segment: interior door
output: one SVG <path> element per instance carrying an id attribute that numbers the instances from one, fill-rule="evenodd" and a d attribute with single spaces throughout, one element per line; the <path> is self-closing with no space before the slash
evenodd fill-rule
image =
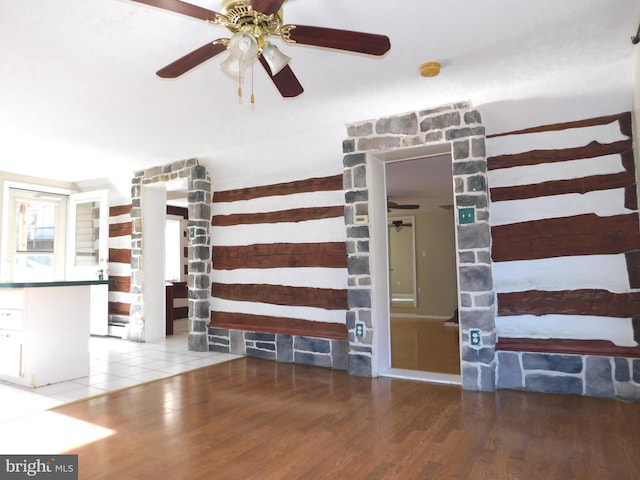
<path id="1" fill-rule="evenodd" d="M 108 257 L 108 194 L 107 190 L 103 190 L 69 195 L 69 213 L 67 245 L 67 280 L 85 280 L 108 279 L 107 265 Z M 108 285 L 91 285 L 90 290 L 90 334 L 95 335 L 108 335 Z"/>
<path id="2" fill-rule="evenodd" d="M 108 275 L 107 269 L 108 245 L 108 192 L 104 190 L 69 195 L 69 207 L 67 263 L 66 276 L 68 280 L 94 280 L 101 277 L 106 279 Z"/>

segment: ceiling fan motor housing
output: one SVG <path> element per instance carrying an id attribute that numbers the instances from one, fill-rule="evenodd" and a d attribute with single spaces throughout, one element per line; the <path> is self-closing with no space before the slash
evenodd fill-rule
<path id="1" fill-rule="evenodd" d="M 242 31 L 250 32 L 260 38 L 272 35 L 278 35 L 282 24 L 282 18 L 280 13 L 270 15 L 266 15 L 253 9 L 250 5 L 248 1 L 236 1 L 226 2 L 223 6 L 223 13 L 226 18 L 223 22 L 226 27 L 234 33 Z"/>

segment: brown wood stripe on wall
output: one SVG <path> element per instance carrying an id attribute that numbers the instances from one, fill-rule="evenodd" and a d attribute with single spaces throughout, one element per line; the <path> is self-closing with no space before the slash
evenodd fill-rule
<path id="1" fill-rule="evenodd" d="M 130 214 L 132 206 L 131 204 L 127 204 L 129 205 L 111 206 L 109 209 L 109 217 L 113 217 L 121 215 Z"/>
<path id="2" fill-rule="evenodd" d="M 130 304 L 126 303 L 118 302 L 109 302 L 108 307 L 108 313 L 111 315 L 115 315 L 128 317 L 130 313 Z"/>
<path id="3" fill-rule="evenodd" d="M 490 188 L 490 197 L 493 202 L 537 198 L 541 197 L 576 193 L 583 194 L 587 192 L 631 187 L 635 193 L 635 176 L 634 172 L 623 172 L 615 174 L 598 175 L 573 179 L 550 181 L 534 184 L 504 187 Z"/>
<path id="4" fill-rule="evenodd" d="M 604 254 L 618 254 L 636 250 L 640 244 L 640 229 L 637 213 L 605 217 L 589 214 L 495 226 L 491 228 L 492 242 L 492 259 L 497 262 L 504 261 L 529 260 L 565 256 Z"/>
<path id="5" fill-rule="evenodd" d="M 276 268 L 309 267 L 347 268 L 346 242 L 327 242 L 325 243 L 302 243 L 298 244 L 290 243 L 258 244 L 243 246 L 213 246 L 213 267 L 218 270 L 227 270 L 243 268 Z"/>
<path id="6" fill-rule="evenodd" d="M 119 249 L 109 248 L 109 263 L 117 263 L 130 264 L 131 260 L 131 249 Z"/>
<path id="7" fill-rule="evenodd" d="M 131 235 L 132 231 L 132 226 L 131 222 L 125 222 L 119 223 L 109 224 L 109 237 L 117 237 L 122 236 Z"/>
<path id="8" fill-rule="evenodd" d="M 632 135 L 632 121 L 630 112 L 626 112 L 617 114 L 570 122 L 559 123 L 546 125 L 497 134 L 487 135 L 487 138 L 493 138 L 510 135 L 521 134 L 545 132 L 563 130 L 571 128 L 578 128 L 602 125 L 607 125 L 615 121 L 619 121 L 622 134 L 631 137 Z"/>
<path id="9" fill-rule="evenodd" d="M 634 250 L 636 251 L 626 252 L 625 257 L 627 268 L 630 285 L 630 288 L 635 289 L 640 289 L 640 250 Z"/>
<path id="10" fill-rule="evenodd" d="M 603 340 L 580 340 L 558 339 L 513 338 L 500 338 L 496 345 L 496 350 L 524 352 L 534 352 L 564 354 L 591 355 L 600 355 L 617 357 L 640 358 L 640 347 L 624 347 L 618 346 L 609 341 Z"/>
<path id="11" fill-rule="evenodd" d="M 109 291 L 130 293 L 131 276 L 114 276 L 112 275 L 108 278 L 115 281 L 115 283 L 110 285 L 108 289 Z"/>
<path id="12" fill-rule="evenodd" d="M 571 148 L 551 150 L 534 150 L 520 153 L 499 155 L 487 158 L 487 169 L 492 170 L 522 166 L 526 166 L 565 161 L 599 157 L 606 155 L 621 154 L 632 150 L 632 139 L 606 144 L 601 144 L 597 142 L 592 142 L 586 146 Z"/>
<path id="13" fill-rule="evenodd" d="M 329 206 L 327 207 L 315 207 L 294 209 L 271 212 L 248 214 L 215 215 L 212 219 L 212 226 L 228 226 L 246 224 L 279 223 L 284 222 L 299 222 L 329 218 L 344 217 L 344 206 Z"/>
<path id="14" fill-rule="evenodd" d="M 211 313 L 211 319 L 210 326 L 216 328 L 227 328 L 255 332 L 260 332 L 290 335 L 297 335 L 330 339 L 334 339 L 347 340 L 347 330 L 344 324 L 320 322 L 297 319 L 256 315 L 237 313 L 219 312 L 215 311 Z"/>
<path id="15" fill-rule="evenodd" d="M 348 310 L 347 290 L 300 287 L 293 287 L 278 285 L 254 284 L 234 284 L 212 283 L 211 293 L 213 297 L 229 300 L 266 303 L 279 305 L 321 308 L 329 310 Z"/>
<path id="16" fill-rule="evenodd" d="M 622 293 L 613 293 L 607 290 L 595 289 L 582 289 L 578 290 L 548 291 L 533 290 L 520 292 L 498 293 L 497 297 L 498 303 L 498 316 L 525 315 L 529 314 L 538 316 L 551 314 L 574 315 L 583 315 L 624 318 L 636 317 L 640 311 L 640 292 Z M 607 323 L 603 321 L 603 329 Z"/>
<path id="17" fill-rule="evenodd" d="M 213 203 L 225 202 L 229 202 L 252 199 L 261 197 L 276 196 L 319 191 L 327 191 L 342 190 L 343 186 L 343 174 L 327 177 L 312 178 L 303 180 L 263 186 L 215 192 L 213 199 Z"/>

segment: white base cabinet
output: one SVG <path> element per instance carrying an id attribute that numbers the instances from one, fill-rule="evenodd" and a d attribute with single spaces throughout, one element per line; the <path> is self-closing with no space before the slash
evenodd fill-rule
<path id="1" fill-rule="evenodd" d="M 21 312 L 22 330 L 14 333 L 5 335 L 0 346 L 5 352 L 0 358 L 0 379 L 31 388 L 88 376 L 90 368 L 89 346 L 92 291 L 93 285 L 66 283 L 62 282 L 56 286 L 44 286 L 21 288 L 0 288 L 0 311 L 10 310 L 6 306 L 12 306 L 12 310 Z M 106 284 L 98 286 L 106 289 Z M 4 331 L 0 323 L 0 332 Z"/>

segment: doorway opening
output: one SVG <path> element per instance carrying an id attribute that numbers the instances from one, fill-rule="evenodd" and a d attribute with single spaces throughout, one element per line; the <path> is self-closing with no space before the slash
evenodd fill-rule
<path id="1" fill-rule="evenodd" d="M 387 233 L 389 264 L 390 313 L 389 318 L 391 358 L 391 369 L 398 374 L 432 376 L 455 383 L 460 383 L 460 337 L 458 317 L 457 256 L 453 185 L 452 160 L 450 152 L 431 156 L 385 162 L 385 180 L 387 204 Z"/>
<path id="2" fill-rule="evenodd" d="M 188 220 L 186 237 L 188 244 L 187 284 L 188 298 L 188 348 L 192 351 L 209 351 L 207 327 L 210 321 L 210 310 L 209 301 L 211 284 L 209 274 L 211 267 L 210 236 L 212 181 L 206 169 L 195 158 L 137 172 L 132 182 L 132 198 L 131 299 L 129 340 L 143 342 L 166 337 L 165 251 L 166 227 L 167 189 L 177 190 L 172 187 L 174 181 L 182 189 L 186 185 Z"/>
<path id="3" fill-rule="evenodd" d="M 168 183 L 167 190 L 165 229 L 165 309 L 166 336 L 175 335 L 188 332 L 188 284 L 187 280 L 188 272 L 188 202 L 186 185 L 174 184 L 171 189 Z"/>
<path id="4" fill-rule="evenodd" d="M 467 101 L 433 108 L 352 123 L 347 128 L 347 137 L 343 143 L 344 158 L 345 218 L 347 233 L 349 269 L 350 301 L 347 322 L 350 344 L 348 371 L 353 375 L 370 376 L 396 376 L 391 364 L 391 338 L 389 326 L 390 300 L 389 282 L 387 204 L 385 180 L 385 164 L 391 161 L 450 154 L 451 158 L 454 192 L 453 210 L 456 223 L 456 249 L 459 328 L 460 332 L 461 373 L 454 382 L 469 390 L 495 390 L 495 296 L 491 266 L 491 234 L 489 222 L 489 196 L 486 172 L 485 130 L 479 112 Z M 452 382 L 451 378 L 437 378 L 435 373 L 427 380 Z"/>

